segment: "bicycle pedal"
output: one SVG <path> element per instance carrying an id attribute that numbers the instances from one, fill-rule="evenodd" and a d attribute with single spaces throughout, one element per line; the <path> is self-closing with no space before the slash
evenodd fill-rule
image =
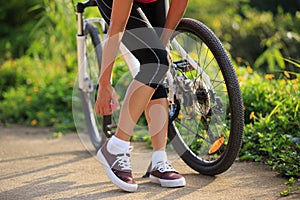
<path id="1" fill-rule="evenodd" d="M 146 172 L 142 177 L 142 178 L 146 178 L 150 177 L 150 172 Z"/>
<path id="2" fill-rule="evenodd" d="M 150 177 L 152 166 L 152 162 L 150 162 L 150 163 L 145 174 L 141 177 L 143 178 L 147 178 Z"/>

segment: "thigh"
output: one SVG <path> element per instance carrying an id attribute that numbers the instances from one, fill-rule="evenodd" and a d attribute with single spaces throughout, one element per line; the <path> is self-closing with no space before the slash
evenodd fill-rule
<path id="1" fill-rule="evenodd" d="M 156 63 L 160 59 L 156 58 L 161 56 L 159 52 L 161 50 L 165 50 L 161 42 L 159 35 L 153 27 L 143 10 L 136 2 L 133 6 L 132 12 L 127 24 L 126 31 L 124 34 L 122 41 L 125 45 L 134 55 L 140 62 L 141 64 L 148 63 Z"/>

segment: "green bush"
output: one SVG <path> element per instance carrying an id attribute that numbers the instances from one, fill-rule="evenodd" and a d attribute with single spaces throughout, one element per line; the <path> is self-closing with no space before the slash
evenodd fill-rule
<path id="1" fill-rule="evenodd" d="M 2 90 L 0 96 L 1 100 L 0 105 L 0 121 L 3 123 L 23 123 L 34 126 L 54 126 L 61 130 L 70 129 L 74 127 L 72 116 L 72 92 L 75 74 L 67 71 L 65 66 L 62 63 L 46 62 L 37 61 L 28 57 L 24 57 L 16 60 L 7 61 L 0 67 L 0 76 L 15 77 L 11 84 L 2 85 Z"/>
<path id="2" fill-rule="evenodd" d="M 291 2 L 287 3 L 273 0 L 271 4 L 264 1 L 255 2 L 252 0 L 251 2 L 262 4 L 257 9 L 249 4 L 250 0 L 228 0 L 220 1 L 190 0 L 186 16 L 198 19 L 206 24 L 214 31 L 224 44 L 231 54 L 233 58 L 242 58 L 257 70 L 267 72 L 286 69 L 290 71 L 298 70 L 288 63 L 283 61 L 281 57 L 300 59 L 298 50 L 300 45 L 300 12 L 295 10 Z M 257 10 L 262 6 L 263 10 Z M 287 5 L 291 6 L 288 9 Z"/>
<path id="3" fill-rule="evenodd" d="M 245 109 L 245 123 L 246 121 L 244 140 L 240 156 L 241 160 L 248 160 L 263 161 L 281 174 L 287 176 L 291 176 L 300 177 L 300 162 L 300 138 L 299 134 L 300 120 L 300 105 L 299 98 L 300 94 L 299 89 L 300 88 L 299 77 L 290 81 L 286 76 L 290 76 L 287 72 L 279 79 L 273 79 L 273 75 L 268 74 L 263 77 L 256 74 L 251 74 L 243 72 L 241 73 L 244 70 L 239 70 L 243 77 L 239 79 L 247 81 L 241 81 L 241 86 Z"/>
<path id="4" fill-rule="evenodd" d="M 64 0 L 54 1 L 43 0 L 45 1 L 35 1 L 30 3 L 28 8 L 25 9 L 23 15 L 28 16 L 24 21 L 24 26 L 29 27 L 23 35 L 27 37 L 22 39 L 28 45 L 22 53 L 20 58 L 13 58 L 20 56 L 11 49 L 12 57 L 5 57 L 6 61 L 1 60 L 0 64 L 0 114 L 0 122 L 5 123 L 23 123 L 35 126 L 55 126 L 59 131 L 74 129 L 74 124 L 72 116 L 72 97 L 73 85 L 76 75 L 77 64 L 76 61 L 76 22 L 75 13 L 71 1 Z M 16 6 L 15 8 L 11 5 L 8 10 L 15 12 L 20 7 Z M 6 43 L 11 43 L 10 39 L 4 37 Z M 26 26 L 32 22 L 35 26 Z"/>
<path id="5" fill-rule="evenodd" d="M 34 39 L 30 33 L 34 28 L 45 11 L 44 6 L 44 2 L 39 0 L 24 1 L 14 0 L 6 1 L 2 0 L 0 10 L 0 27 L 1 25 L 0 34 L 1 39 L 0 42 L 0 63 L 7 58 L 16 58 L 22 56 L 30 46 L 30 43 L 28 42 Z"/>
<path id="6" fill-rule="evenodd" d="M 255 7 L 260 10 L 265 10 L 272 11 L 275 15 L 278 11 L 278 6 L 282 7 L 285 12 L 289 12 L 294 13 L 298 11 L 300 6 L 300 0 L 287 1 L 277 0 L 262 0 L 264 1 L 258 0 L 251 0 L 249 1 L 251 6 Z"/>

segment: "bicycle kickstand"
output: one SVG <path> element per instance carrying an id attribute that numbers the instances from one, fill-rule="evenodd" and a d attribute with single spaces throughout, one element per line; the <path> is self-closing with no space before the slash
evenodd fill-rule
<path id="1" fill-rule="evenodd" d="M 150 163 L 145 174 L 141 177 L 143 178 L 148 178 L 150 175 L 152 167 L 152 162 L 150 162 Z"/>

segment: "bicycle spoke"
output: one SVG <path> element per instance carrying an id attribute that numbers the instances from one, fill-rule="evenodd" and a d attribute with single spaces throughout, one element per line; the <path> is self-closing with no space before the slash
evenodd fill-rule
<path id="1" fill-rule="evenodd" d="M 207 69 L 210 64 L 215 60 L 215 57 L 213 57 L 207 64 L 203 69 Z"/>
<path id="2" fill-rule="evenodd" d="M 179 120 L 177 119 L 174 121 L 180 123 L 180 125 L 184 128 L 190 132 L 188 133 L 190 133 L 196 136 L 197 135 L 201 137 L 202 139 L 206 139 L 205 138 L 201 136 L 196 132 L 193 130 L 188 126 L 184 124 L 181 124 Z"/>
<path id="3" fill-rule="evenodd" d="M 237 153 L 241 138 L 239 131 L 232 129 L 231 123 L 235 123 L 238 128 L 242 127 L 240 123 L 243 119 L 240 108 L 240 101 L 236 98 L 228 98 L 232 95 L 231 90 L 235 90 L 239 91 L 239 87 L 235 82 L 235 78 L 231 76 L 234 72 L 232 65 L 223 47 L 211 31 L 204 25 L 189 19 L 185 19 L 178 29 L 178 31 L 172 38 L 175 40 L 171 41 L 172 48 L 172 54 L 176 61 L 175 65 L 180 64 L 180 67 L 175 67 L 171 73 L 174 77 L 174 96 L 178 105 L 171 107 L 180 109 L 178 115 L 169 130 L 170 136 L 176 140 L 174 148 L 177 151 L 187 150 L 181 157 L 187 164 L 201 173 L 210 174 L 217 174 L 227 169 L 232 163 Z M 231 117 L 231 111 L 242 118 Z M 231 144 L 232 140 L 230 138 L 236 139 L 238 144 Z M 232 111 L 231 105 L 236 110 Z M 226 84 L 231 84 L 228 88 Z M 182 137 L 173 137 L 179 135 Z"/>
<path id="4" fill-rule="evenodd" d="M 220 109 L 218 102 L 210 102 L 215 105 L 210 105 L 211 114 L 208 117 L 201 106 L 210 106 L 194 102 L 195 105 L 193 114 L 189 114 L 187 110 L 189 108 L 183 108 L 182 115 L 191 116 L 187 118 L 184 117 L 180 120 L 176 119 L 175 122 L 180 127 L 179 131 L 184 135 L 181 136 L 185 138 L 186 142 L 190 142 L 190 148 L 197 148 L 197 155 L 209 156 L 205 159 L 212 160 L 208 154 L 208 150 L 212 148 L 219 152 L 219 146 L 211 146 L 222 137 L 222 132 L 229 128 L 223 127 L 223 118 L 219 115 L 223 113 Z M 218 65 L 216 59 L 205 44 L 198 39 L 196 39 L 190 34 L 185 35 L 181 33 L 176 39 L 190 57 L 201 67 L 202 71 L 194 70 L 188 70 L 185 72 L 178 72 L 175 76 L 182 74 L 186 77 L 191 80 L 191 91 L 205 90 L 205 86 L 200 86 L 201 84 L 205 85 L 207 80 L 203 80 L 203 73 L 207 74 L 212 78 L 210 84 L 213 85 L 213 94 L 225 94 L 220 96 L 222 98 L 227 93 L 226 89 L 222 89 L 222 87 L 226 88 L 224 80 L 220 80 L 221 76 L 220 69 L 216 72 L 212 71 Z M 202 147 L 198 145 L 194 146 L 198 140 L 199 139 L 208 144 Z M 175 56 L 184 59 L 175 51 Z M 195 41 L 191 46 L 191 41 Z M 223 98 L 221 102 L 225 101 Z M 199 121 L 199 114 L 201 119 Z M 184 94 L 188 96 L 190 94 Z"/>
<path id="5" fill-rule="evenodd" d="M 198 55 L 202 55 L 201 54 L 203 42 L 199 43 L 201 44 L 199 50 L 197 47 L 197 55 Z M 200 63 L 201 59 L 201 58 L 202 57 L 198 56 L 198 58 L 197 62 Z"/>

